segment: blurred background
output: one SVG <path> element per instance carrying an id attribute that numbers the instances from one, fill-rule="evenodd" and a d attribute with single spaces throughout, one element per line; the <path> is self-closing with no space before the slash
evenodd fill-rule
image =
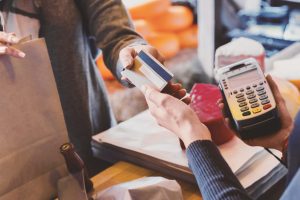
<path id="1" fill-rule="evenodd" d="M 195 83 L 216 83 L 214 76 L 214 69 L 221 63 L 239 55 L 258 58 L 265 72 L 274 74 L 283 81 L 290 81 L 299 87 L 300 71 L 300 56 L 297 57 L 300 48 L 297 42 L 300 38 L 300 0 L 197 0 L 123 0 L 137 32 L 146 39 L 148 43 L 157 48 L 166 59 L 165 65 L 175 74 L 174 82 L 180 82 L 189 91 Z M 140 92 L 135 88 L 130 89 L 122 87 L 113 77 L 103 62 L 101 53 L 97 60 L 99 70 L 105 80 L 116 117 L 119 122 L 123 121 L 146 109 L 146 104 Z M 286 84 L 282 84 L 281 88 L 288 88 Z M 124 105 L 128 105 L 124 110 Z M 288 59 L 292 59 L 284 63 Z"/>

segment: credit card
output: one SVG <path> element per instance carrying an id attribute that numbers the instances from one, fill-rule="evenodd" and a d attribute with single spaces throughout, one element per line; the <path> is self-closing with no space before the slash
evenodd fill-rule
<path id="1" fill-rule="evenodd" d="M 143 85 L 148 85 L 154 87 L 160 91 L 162 90 L 173 77 L 174 75 L 156 59 L 151 55 L 143 51 L 140 51 L 138 55 L 136 57 L 134 61 L 134 65 L 133 68 L 129 69 L 124 69 L 121 73 L 124 77 L 128 78 L 137 88 L 141 89 L 142 84 Z"/>

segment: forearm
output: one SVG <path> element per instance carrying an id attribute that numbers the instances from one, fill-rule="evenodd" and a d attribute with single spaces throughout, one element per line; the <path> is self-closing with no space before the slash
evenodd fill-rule
<path id="1" fill-rule="evenodd" d="M 80 4 L 84 17 L 88 23 L 88 26 L 90 34 L 95 37 L 96 42 L 96 46 L 102 50 L 105 64 L 115 74 L 113 75 L 119 76 L 117 65 L 118 63 L 119 53 L 121 49 L 133 43 L 140 44 L 146 44 L 146 42 L 135 32 L 127 12 L 123 5 L 121 0 L 81 0 Z"/>
<path id="2" fill-rule="evenodd" d="M 206 200 L 214 200 L 225 199 L 230 200 L 251 199 L 246 192 L 230 168 L 221 155 L 219 151 L 215 145 L 210 141 L 200 141 L 200 140 L 192 143 L 188 146 L 187 151 L 187 156 L 189 161 L 189 165 L 192 170 L 194 174 L 203 197 Z"/>

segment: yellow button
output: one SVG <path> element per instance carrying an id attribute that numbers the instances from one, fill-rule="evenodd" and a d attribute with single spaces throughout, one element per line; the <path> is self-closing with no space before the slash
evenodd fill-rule
<path id="1" fill-rule="evenodd" d="M 261 108 L 256 108 L 252 109 L 252 112 L 255 114 L 261 112 Z"/>

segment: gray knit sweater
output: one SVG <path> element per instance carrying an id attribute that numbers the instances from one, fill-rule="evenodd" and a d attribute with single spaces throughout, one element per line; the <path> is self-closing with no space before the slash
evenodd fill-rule
<path id="1" fill-rule="evenodd" d="M 81 157 L 85 159 L 91 156 L 91 136 L 96 133 L 103 131 L 111 127 L 115 122 L 111 109 L 110 109 L 104 84 L 96 67 L 90 48 L 88 40 L 88 36 L 94 36 L 96 47 L 102 50 L 105 59 L 105 63 L 116 76 L 121 77 L 117 66 L 119 51 L 124 47 L 135 42 L 140 43 L 145 43 L 138 34 L 134 32 L 126 11 L 120 0 L 34 0 L 35 5 L 39 16 L 41 25 L 40 36 L 45 37 L 58 89 L 70 140 L 75 146 Z"/>

